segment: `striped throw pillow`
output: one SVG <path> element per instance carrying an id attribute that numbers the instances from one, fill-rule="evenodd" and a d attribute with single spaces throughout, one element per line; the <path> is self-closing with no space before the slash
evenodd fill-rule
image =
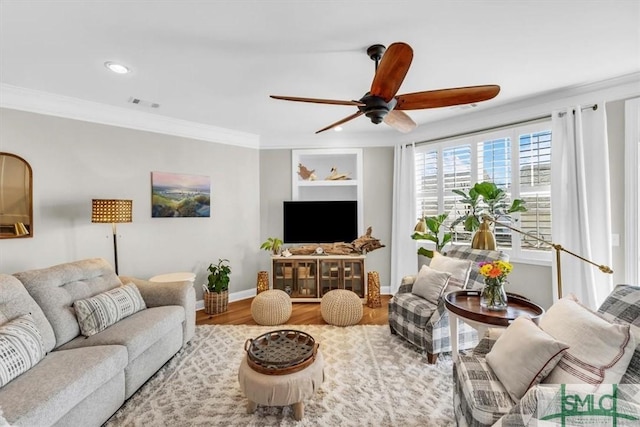
<path id="1" fill-rule="evenodd" d="M 88 337 L 96 334 L 126 317 L 146 308 L 145 303 L 137 287 L 132 283 L 127 284 L 107 291 L 89 298 L 75 301 L 73 305 L 80 328 L 82 334 Z"/>
<path id="2" fill-rule="evenodd" d="M 44 346 L 42 337 L 31 315 L 25 314 L 14 319 L 0 326 L 0 387 L 2 387 L 12 380 L 28 370 L 44 358 L 45 354 Z"/>

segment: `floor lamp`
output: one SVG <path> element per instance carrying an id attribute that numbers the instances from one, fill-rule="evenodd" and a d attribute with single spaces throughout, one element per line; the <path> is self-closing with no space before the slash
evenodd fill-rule
<path id="1" fill-rule="evenodd" d="M 507 224 L 499 222 L 486 215 L 483 217 L 483 221 L 492 222 L 497 225 L 507 228 L 516 232 L 527 236 L 550 246 L 556 251 L 555 257 L 556 261 L 557 273 L 558 299 L 562 298 L 562 287 L 561 266 L 560 253 L 565 252 L 581 260 L 597 267 L 604 273 L 612 274 L 613 270 L 609 266 L 597 264 L 589 260 L 566 249 L 559 244 L 550 242 Z"/>
<path id="2" fill-rule="evenodd" d="M 132 222 L 132 200 L 100 199 L 92 199 L 92 223 L 111 223 L 112 225 L 114 250 L 115 270 L 116 276 L 118 273 L 117 237 L 116 226 L 117 223 L 128 223 Z"/>

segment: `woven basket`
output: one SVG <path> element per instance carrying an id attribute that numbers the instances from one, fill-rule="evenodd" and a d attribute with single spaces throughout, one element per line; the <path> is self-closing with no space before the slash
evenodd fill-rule
<path id="1" fill-rule="evenodd" d="M 222 313 L 227 311 L 228 307 L 228 290 L 219 293 L 213 292 L 205 292 L 203 296 L 204 296 L 204 309 L 206 314 L 217 314 Z"/>

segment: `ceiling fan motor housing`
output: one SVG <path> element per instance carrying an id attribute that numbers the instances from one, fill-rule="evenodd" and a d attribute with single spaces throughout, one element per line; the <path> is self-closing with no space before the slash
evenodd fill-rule
<path id="1" fill-rule="evenodd" d="M 383 123 L 384 118 L 395 106 L 397 101 L 393 97 L 390 102 L 385 102 L 383 98 L 367 93 L 364 97 L 359 100 L 361 102 L 365 104 L 365 106 L 358 106 L 358 109 L 375 124 Z"/>

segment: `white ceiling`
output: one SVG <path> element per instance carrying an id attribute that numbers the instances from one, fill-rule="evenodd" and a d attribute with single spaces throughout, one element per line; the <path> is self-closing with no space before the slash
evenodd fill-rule
<path id="1" fill-rule="evenodd" d="M 375 66 L 365 53 L 370 44 L 404 41 L 414 48 L 414 60 L 399 93 L 484 84 L 499 84 L 502 90 L 495 99 L 481 103 L 475 109 L 447 108 L 407 112 L 419 125 L 502 105 L 550 91 L 591 83 L 640 71 L 640 0 L 432 1 L 279 0 L 186 1 L 18 1 L 0 0 L 0 83 L 10 85 L 250 133 L 272 140 L 330 141 L 338 135 L 332 131 L 314 135 L 315 131 L 355 112 L 357 107 L 286 102 L 270 99 L 269 94 L 350 100 L 361 98 L 369 89 Z M 375 125 L 363 116 L 346 124 L 341 138 L 361 138 L 374 133 L 392 138 L 398 133 L 384 124 Z M 134 70 L 124 77 L 110 72 L 102 65 L 106 61 L 118 61 Z M 126 103 L 131 96 L 160 104 L 160 109 L 151 109 Z"/>

